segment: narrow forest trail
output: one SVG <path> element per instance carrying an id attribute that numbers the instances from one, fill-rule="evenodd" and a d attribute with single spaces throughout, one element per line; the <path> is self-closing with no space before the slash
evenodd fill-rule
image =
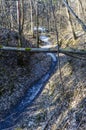
<path id="1" fill-rule="evenodd" d="M 46 74 L 47 75 L 45 75 L 36 83 L 31 87 L 29 88 L 27 92 L 23 98 L 20 102 L 19 104 L 9 111 L 10 112 L 6 115 L 4 117 L 0 122 L 0 130 L 6 129 L 15 125 L 16 125 L 16 124 L 24 111 L 25 111 L 27 107 L 32 105 L 32 103 L 39 95 L 42 91 L 45 85 L 53 73 L 55 69 L 57 63 L 57 59 L 56 54 L 48 53 L 46 55 L 50 56 L 52 60 L 51 66 L 49 70 Z M 43 36 L 40 37 L 43 42 L 44 42 L 46 47 L 49 46 L 47 47 L 51 46 L 51 43 L 47 40 L 49 40 L 49 38 L 45 36 L 41 37 Z"/>
<path id="2" fill-rule="evenodd" d="M 0 130 L 4 130 L 2 129 L 9 130 L 16 130 L 20 125 L 20 128 L 26 127 L 28 129 L 33 127 L 33 129 L 31 130 L 34 130 L 35 127 L 36 129 L 37 121 L 40 122 L 41 119 L 42 121 L 42 118 L 46 121 L 44 118 L 45 116 L 46 118 L 45 113 L 47 116 L 49 118 L 52 113 L 54 110 L 50 110 L 50 108 L 48 108 L 44 108 L 46 107 L 45 103 L 49 107 L 48 105 L 50 104 L 52 100 L 47 99 L 50 97 L 46 97 L 46 94 L 44 95 L 45 91 L 41 96 L 41 92 L 42 92 L 46 89 L 47 89 L 46 91 L 50 94 L 49 90 L 51 90 L 46 88 L 44 90 L 44 87 L 46 87 L 47 82 L 50 78 L 49 84 L 47 85 L 51 84 L 53 87 L 51 77 L 53 73 L 56 69 L 55 70 L 57 63 L 57 59 L 56 54 L 48 53 L 47 53 L 52 59 L 52 63 L 50 69 L 46 74 L 46 75 L 41 78 L 43 79 L 41 79 L 28 90 L 27 93 L 23 99 L 20 103 L 20 104 L 15 107 L 15 108 L 10 111 L 8 115 L 6 115 L 0 123 Z M 59 97 L 62 96 L 59 92 L 60 90 L 59 85 L 57 80 L 58 78 L 57 73 L 54 77 L 55 79 L 53 81 L 56 85 L 57 89 L 56 94 L 57 102 L 55 104 L 56 109 L 56 113 L 53 115 L 57 117 L 54 119 L 56 123 L 56 124 L 60 124 L 56 118 L 58 119 L 58 118 L 63 112 L 65 116 L 65 114 L 63 110 L 65 107 L 65 103 L 67 101 L 64 97 L 64 101 L 63 99 L 62 103 L 59 103 Z M 44 39 L 45 44 L 40 47 L 48 47 L 52 46 L 52 43 L 51 45 L 49 41 L 48 43 L 49 38 L 47 38 L 44 36 L 39 38 L 41 38 L 42 41 L 44 37 Z M 40 128 L 44 127 L 49 126 L 49 122 L 50 122 L 51 124 L 52 120 L 49 120 L 48 123 L 47 122 L 39 123 L 37 127 L 37 128 L 40 127 Z M 70 76 L 65 78 L 67 78 L 66 82 L 64 79 L 64 82 L 68 84 L 68 78 L 70 78 L 72 74 L 71 73 L 70 67 L 69 65 L 70 70 L 69 72 L 67 67 L 65 70 L 65 74 L 66 74 L 68 70 L 69 75 Z M 73 129 L 72 122 L 76 117 L 74 117 L 70 116 L 73 118 L 70 125 Z M 64 56 L 61 56 L 63 63 L 66 58 Z M 71 109 L 67 108 L 69 106 L 66 106 L 67 109 L 70 109 L 67 112 L 68 116 Z M 83 33 L 79 33 L 78 36 L 83 36 Z M 65 120 L 64 115 L 62 120 L 64 121 Z M 65 36 L 65 40 L 66 39 L 69 37 Z M 77 123 L 75 119 L 75 123 L 77 126 Z M 68 61 L 65 61 L 65 65 L 67 62 Z M 46 100 L 45 101 L 41 102 L 42 100 Z M 48 111 L 47 115 L 45 112 Z M 65 93 L 67 93 L 66 90 Z M 39 97 L 39 98 L 36 97 L 40 96 Z M 53 107 L 54 106 L 49 106 L 52 107 Z M 49 111 L 51 112 L 49 114 Z M 55 124 L 52 125 L 55 126 Z M 52 130 L 54 128 L 53 126 Z M 74 73 L 76 72 L 71 72 Z M 58 83 L 58 88 L 57 86 Z M 45 99 L 42 98 L 44 98 L 45 96 Z M 70 103 L 69 101 L 68 104 Z M 63 109 L 60 108 L 62 107 Z M 52 90 L 53 88 L 52 86 Z M 33 101 L 33 105 L 32 103 Z M 46 125 L 47 123 L 48 125 Z M 39 130 L 38 128 L 37 130 Z M 81 37 L 80 38 L 81 40 Z M 72 87 L 71 88 L 72 90 Z M 35 100 L 36 99 L 38 100 Z"/>
<path id="3" fill-rule="evenodd" d="M 85 92 L 86 88 L 86 84 L 85 80 L 86 74 L 86 62 L 82 60 L 72 58 L 62 54 L 60 56 L 61 73 L 62 75 L 62 80 L 64 84 L 64 85 L 62 88 L 61 82 L 59 76 L 59 71 L 57 68 L 54 73 L 50 78 L 48 82 L 42 92 L 37 99 L 37 100 L 34 101 L 32 106 L 28 107 L 21 117 L 21 118 L 13 128 L 13 130 L 19 129 L 23 130 L 27 129 L 25 130 L 58 130 L 68 130 L 73 129 L 78 130 L 78 128 L 83 130 L 86 128 L 84 124 L 84 128 L 83 129 L 83 125 L 86 119 L 85 117 L 86 109 L 85 111 L 86 105 L 86 96 Z M 77 44 L 73 45 L 72 47 L 80 48 L 85 46 L 84 37 L 86 36 L 82 33 L 84 32 L 81 32 L 77 34 L 78 38 L 77 40 Z M 64 36 L 66 41 L 69 36 L 72 37 L 71 34 Z M 63 88 L 64 86 L 65 91 L 63 94 Z M 79 128 L 80 124 L 82 124 L 81 128 Z M 70 41 L 69 42 L 69 46 L 71 46 Z M 49 45 L 45 46 L 48 47 Z"/>

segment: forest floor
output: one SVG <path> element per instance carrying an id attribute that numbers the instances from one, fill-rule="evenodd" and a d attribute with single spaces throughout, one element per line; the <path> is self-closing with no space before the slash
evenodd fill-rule
<path id="1" fill-rule="evenodd" d="M 28 107 L 27 108 L 25 112 L 23 112 L 21 116 L 19 122 L 13 127 L 9 129 L 14 130 L 85 130 L 86 126 L 86 58 L 85 60 L 81 59 L 86 56 L 84 56 L 79 59 L 60 54 L 60 63 L 62 79 L 61 81 L 59 71 L 58 66 L 58 64 L 52 76 L 49 80 L 44 89 L 38 98 L 34 101 L 32 106 Z M 78 39 L 74 43 L 71 37 L 67 42 L 67 37 L 70 37 L 66 34 L 65 38 L 62 39 L 62 41 L 66 41 L 65 43 L 60 46 L 65 47 L 79 48 L 86 49 L 86 35 L 84 34 L 79 33 Z M 43 70 L 44 73 L 42 73 L 40 69 L 40 73 L 45 74 L 46 71 L 48 71 L 51 60 L 51 59 L 42 54 L 40 55 L 36 54 L 34 55 L 34 59 L 32 54 L 32 58 L 34 62 L 34 67 L 33 67 L 35 70 L 35 66 L 39 61 L 43 63 L 40 67 L 45 68 L 47 62 L 48 66 L 44 72 L 44 69 Z M 18 72 L 20 73 L 16 76 L 20 77 L 20 82 L 22 77 L 18 75 L 22 75 L 22 71 L 19 66 Z M 30 36 L 29 35 L 30 41 L 30 42 L 35 43 L 35 39 L 34 39 Z M 4 78 L 4 73 L 4 72 L 0 70 L 1 75 L 0 78 L 0 82 L 2 78 L 2 74 Z M 26 74 L 26 70 L 23 70 L 23 72 L 26 76 Z M 32 60 L 28 61 L 30 62 L 32 68 Z M 8 80 L 6 76 L 5 77 L 6 77 L 2 83 L 7 79 L 8 82 Z M 16 71 L 18 69 L 14 67 L 13 67 Z M 0 61 L 0 65 L 2 65 L 4 65 L 4 61 L 3 64 L 1 64 L 1 63 Z M 7 67 L 7 60 L 5 64 Z M 43 59 L 40 59 L 42 55 Z M 7 71 L 7 68 L 3 71 Z M 36 63 L 34 60 L 37 59 Z M 12 77 L 15 77 L 15 75 L 13 72 L 14 76 Z M 50 42 L 54 42 L 53 40 Z M 38 75 L 37 78 L 39 78 Z M 26 79 L 22 80 L 25 81 L 25 80 Z M 28 40 L 28 35 L 27 38 Z M 3 57 L 2 60 L 3 61 Z"/>
<path id="2" fill-rule="evenodd" d="M 81 57 L 79 56 L 80 59 L 72 57 L 67 56 L 62 54 L 60 54 L 60 65 L 61 69 L 62 81 L 61 81 L 59 72 L 58 68 L 58 64 L 54 73 L 50 79 L 42 92 L 36 101 L 35 100 L 32 106 L 27 108 L 25 112 L 23 114 L 20 120 L 16 126 L 14 126 L 14 130 L 17 130 L 18 127 L 21 130 L 85 130 L 86 126 L 86 58 L 85 60 L 86 56 Z M 70 39 L 69 36 L 71 35 L 67 34 L 66 35 L 63 40 L 64 44 L 60 45 L 64 48 L 67 47 L 83 49 L 86 49 L 86 35 L 82 32 L 80 32 L 77 34 L 78 38 L 75 42 L 72 38 L 72 35 Z M 68 36 L 69 40 L 67 42 L 67 38 Z M 50 42 L 54 42 L 53 40 Z"/>
<path id="3" fill-rule="evenodd" d="M 21 53 L 9 51 L 9 52 L 0 51 L 0 118 L 3 117 L 4 114 L 8 112 L 8 110 L 19 102 L 20 98 L 22 98 L 27 90 L 31 85 L 37 81 L 44 75 L 47 73 L 51 65 L 51 58 L 45 54 L 43 53 L 38 54 L 36 53 L 32 54 L 26 53 Z M 2 45 L 13 46 L 17 46 L 18 42 L 17 38 L 17 34 L 16 32 L 12 32 L 8 30 L 2 30 L 2 32 L 0 32 L 0 39 L 2 43 L 0 43 Z M 31 42 L 23 38 L 23 40 L 24 46 L 29 47 L 34 47 Z"/>

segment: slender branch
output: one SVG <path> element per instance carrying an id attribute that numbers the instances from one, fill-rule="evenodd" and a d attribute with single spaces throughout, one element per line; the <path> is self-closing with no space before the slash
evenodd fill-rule
<path id="1" fill-rule="evenodd" d="M 55 6 L 52 5 L 52 10 L 54 19 L 54 23 L 56 35 L 56 39 L 58 46 L 58 54 L 57 52 L 58 58 L 58 65 L 60 78 L 61 84 L 62 84 L 63 92 L 64 94 L 64 85 L 63 84 L 61 71 L 60 62 L 59 49 L 59 41 L 58 34 L 57 25 L 55 12 L 53 7 Z M 51 4 L 52 2 L 52 0 L 51 0 Z"/>
<path id="2" fill-rule="evenodd" d="M 63 0 L 63 1 L 65 5 L 72 15 L 76 18 L 78 22 L 82 27 L 82 28 L 86 33 L 86 26 L 82 20 L 77 16 L 73 10 L 69 5 L 66 0 Z"/>
<path id="3" fill-rule="evenodd" d="M 82 57 L 78 55 L 77 57 L 77 54 L 65 53 L 66 55 L 74 58 L 82 60 L 86 60 L 86 59 L 83 55 Z"/>

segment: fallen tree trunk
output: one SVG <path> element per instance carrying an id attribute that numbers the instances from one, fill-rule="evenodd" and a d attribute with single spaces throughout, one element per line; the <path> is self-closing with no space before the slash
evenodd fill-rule
<path id="1" fill-rule="evenodd" d="M 80 25 L 81 25 L 83 30 L 86 32 L 86 26 L 83 21 L 79 18 L 73 10 L 69 5 L 66 0 L 63 0 L 64 3 L 67 8 L 70 12 L 76 19 Z"/>
<path id="2" fill-rule="evenodd" d="M 58 52 L 58 48 L 54 47 L 55 48 L 51 47 L 53 48 L 48 47 L 50 48 L 23 48 L 19 47 L 21 48 L 17 47 L 12 47 L 0 46 L 0 50 L 7 51 L 15 51 L 20 52 L 18 51 L 23 52 L 38 52 L 36 53 L 43 52 L 47 52 L 45 53 L 49 52 L 56 53 L 54 52 L 61 53 L 65 54 L 68 53 L 75 54 L 86 55 L 86 50 L 82 50 L 76 49 L 64 48 L 66 49 L 59 48 L 59 52 Z"/>

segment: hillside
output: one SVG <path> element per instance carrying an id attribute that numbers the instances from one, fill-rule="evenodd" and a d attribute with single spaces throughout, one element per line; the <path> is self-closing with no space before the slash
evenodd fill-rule
<path id="1" fill-rule="evenodd" d="M 62 82 L 59 75 L 58 64 L 54 73 L 48 82 L 43 91 L 38 98 L 33 104 L 31 107 L 28 107 L 21 117 L 22 117 L 16 126 L 14 126 L 14 129 L 20 128 L 22 130 L 26 129 L 31 130 L 35 130 L 33 129 L 40 130 L 81 130 L 85 130 L 86 126 L 85 124 L 86 120 L 86 96 L 86 60 L 79 59 L 72 57 L 67 56 L 62 54 L 60 54 L 60 62 L 61 68 Z M 85 42 L 83 42 L 85 39 L 85 33 L 84 36 L 80 36 L 78 40 L 79 41 L 76 46 L 77 49 L 77 47 L 80 48 L 86 48 L 86 46 Z M 74 45 L 71 45 L 71 47 L 73 46 L 74 48 Z M 63 90 L 64 87 L 64 92 Z"/>
<path id="2" fill-rule="evenodd" d="M 0 0 L 0 130 L 86 130 L 86 0 Z"/>
<path id="3" fill-rule="evenodd" d="M 29 87 L 33 85 L 36 82 L 42 77 L 44 76 L 49 69 L 51 64 L 51 58 L 45 54 L 43 53 L 38 54 L 36 53 L 31 54 L 22 52 L 22 54 L 18 52 L 6 51 L 8 52 L 0 51 L 0 117 L 1 117 L 7 113 L 11 107 L 12 107 L 19 103 L 20 99 L 24 96 Z M 1 45 L 5 45 L 5 46 L 7 40 L 8 42 L 8 46 L 17 46 L 18 41 L 15 37 L 15 34 L 17 37 L 17 33 L 12 31 L 6 30 L 3 29 L 4 33 L 1 32 L 1 37 L 0 37 L 2 42 Z M 25 39 L 23 39 L 23 40 L 25 47 L 36 47 L 31 42 Z M 9 40 L 7 37 L 9 34 Z M 4 37 L 5 35 L 6 39 L 2 37 Z"/>

